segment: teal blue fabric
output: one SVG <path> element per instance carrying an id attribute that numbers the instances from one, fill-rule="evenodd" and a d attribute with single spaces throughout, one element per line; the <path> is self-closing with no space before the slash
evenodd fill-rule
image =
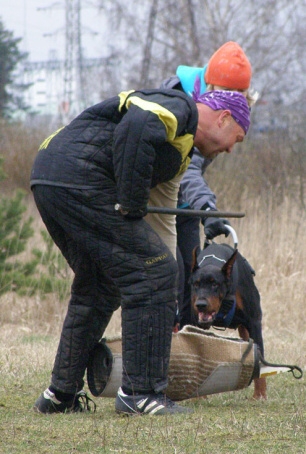
<path id="1" fill-rule="evenodd" d="M 204 76 L 207 69 L 207 65 L 201 68 L 196 67 L 192 67 L 181 65 L 177 69 L 176 74 L 180 81 L 182 86 L 185 93 L 191 96 L 194 89 L 194 84 L 197 76 L 199 76 L 201 84 L 201 88 L 200 93 L 201 94 L 205 93 L 207 87 L 205 81 Z"/>

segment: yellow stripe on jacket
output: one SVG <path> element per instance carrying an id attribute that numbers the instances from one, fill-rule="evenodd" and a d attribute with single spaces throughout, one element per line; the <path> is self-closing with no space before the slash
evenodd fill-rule
<path id="1" fill-rule="evenodd" d="M 119 112 L 125 103 L 127 110 L 131 104 L 132 104 L 144 110 L 149 111 L 157 115 L 160 120 L 164 125 L 166 129 L 167 141 L 179 151 L 182 157 L 182 163 L 179 170 L 178 175 L 184 173 L 189 165 L 190 161 L 190 157 L 188 156 L 193 145 L 194 138 L 192 134 L 187 133 L 181 136 L 177 136 L 177 120 L 174 114 L 167 109 L 156 103 L 149 101 L 147 101 L 137 96 L 131 96 L 126 100 L 126 99 L 134 90 L 127 92 L 122 92 L 118 95 L 120 99 Z"/>

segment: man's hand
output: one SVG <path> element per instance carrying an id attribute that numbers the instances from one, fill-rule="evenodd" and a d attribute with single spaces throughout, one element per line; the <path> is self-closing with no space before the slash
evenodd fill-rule
<path id="1" fill-rule="evenodd" d="M 223 234 L 227 237 L 228 236 L 230 232 L 229 231 L 225 226 L 226 225 L 230 225 L 229 221 L 225 219 L 221 218 L 206 218 L 204 221 L 204 231 L 206 238 L 211 240 L 212 239 L 219 235 Z"/>
<path id="2" fill-rule="evenodd" d="M 223 218 L 207 217 L 208 218 L 203 218 L 202 222 L 204 226 L 204 231 L 205 235 L 208 240 L 211 240 L 217 236 L 223 234 L 224 234 L 226 238 L 228 236 L 230 232 L 229 231 L 226 227 L 226 225 L 231 225 L 229 221 Z M 205 206 L 201 208 L 205 210 L 206 211 L 216 211 L 218 210 L 214 209 Z"/>

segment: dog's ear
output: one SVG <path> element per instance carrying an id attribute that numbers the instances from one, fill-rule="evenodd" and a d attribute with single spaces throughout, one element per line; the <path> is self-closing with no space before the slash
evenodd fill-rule
<path id="1" fill-rule="evenodd" d="M 192 273 L 196 271 L 199 268 L 198 263 L 198 257 L 201 251 L 200 247 L 198 246 L 197 246 L 193 249 L 192 256 L 192 264 L 191 271 Z"/>
<path id="2" fill-rule="evenodd" d="M 239 249 L 235 249 L 232 255 L 222 268 L 222 271 L 228 279 L 231 277 L 232 272 L 235 261 L 237 256 L 238 250 Z"/>

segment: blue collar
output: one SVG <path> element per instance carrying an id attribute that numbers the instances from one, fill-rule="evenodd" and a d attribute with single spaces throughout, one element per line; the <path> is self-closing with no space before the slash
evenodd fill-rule
<path id="1" fill-rule="evenodd" d="M 218 326 L 229 327 L 231 323 L 235 313 L 236 305 L 236 300 L 233 296 L 233 298 L 227 299 L 222 301 L 221 307 L 216 317 L 214 322 Z"/>

